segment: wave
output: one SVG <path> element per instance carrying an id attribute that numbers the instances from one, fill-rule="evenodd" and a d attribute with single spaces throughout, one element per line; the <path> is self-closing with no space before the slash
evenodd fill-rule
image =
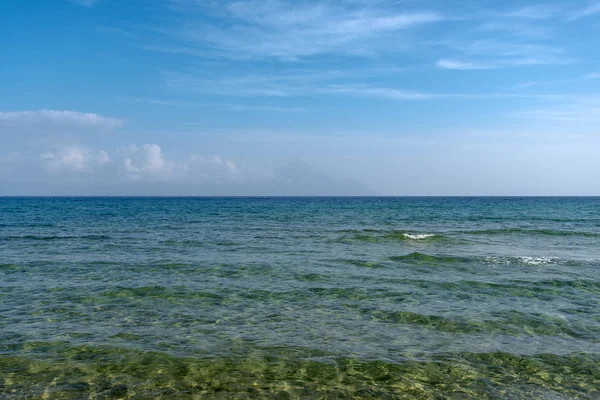
<path id="1" fill-rule="evenodd" d="M 600 293 L 600 282 L 588 279 L 566 280 L 553 279 L 551 280 L 540 281 L 536 283 L 547 287 L 558 288 L 573 288 L 578 290 L 582 290 L 595 293 Z"/>
<path id="2" fill-rule="evenodd" d="M 160 242 L 162 244 L 168 246 L 193 247 L 201 247 L 205 245 L 204 241 L 198 240 L 165 240 Z"/>
<path id="3" fill-rule="evenodd" d="M 57 227 L 57 225 L 56 224 L 44 223 L 29 223 L 25 224 L 19 223 L 10 224 L 0 223 L 0 228 L 36 228 L 53 227 Z"/>
<path id="4" fill-rule="evenodd" d="M 58 235 L 52 236 L 25 235 L 23 236 L 12 236 L 0 237 L 0 240 L 25 240 L 42 241 L 65 240 L 109 240 L 113 238 L 106 235 L 95 235 L 73 236 L 67 236 L 69 235 L 62 236 Z"/>
<path id="5" fill-rule="evenodd" d="M 414 252 L 408 254 L 390 257 L 390 260 L 408 263 L 429 264 L 435 265 L 447 263 L 468 263 L 489 265 L 542 266 L 580 266 L 589 261 L 580 260 L 564 259 L 556 257 L 524 256 L 469 256 L 437 255 L 432 255 L 418 252 Z"/>
<path id="6" fill-rule="evenodd" d="M 336 231 L 345 235 L 338 240 L 342 242 L 355 241 L 369 242 L 400 241 L 418 241 L 429 242 L 450 241 L 452 236 L 457 234 L 464 235 L 533 235 L 557 237 L 575 237 L 600 238 L 600 232 L 571 231 L 565 230 L 543 229 L 508 228 L 501 228 L 497 229 L 469 230 L 454 231 L 450 237 L 439 233 L 422 232 L 414 232 L 394 230 L 382 230 L 372 229 L 354 230 L 350 229 Z"/>
<path id="7" fill-rule="evenodd" d="M 394 256 L 390 257 L 391 260 L 396 261 L 415 263 L 430 263 L 434 264 L 447 263 L 455 263 L 469 261 L 472 259 L 459 257 L 449 256 L 444 256 L 430 255 L 418 252 L 414 252 L 409 254 L 398 256 Z"/>
<path id="8" fill-rule="evenodd" d="M 411 234 L 405 233 L 403 234 L 406 238 L 416 240 L 420 240 L 432 238 L 436 236 L 435 234 Z"/>
<path id="9" fill-rule="evenodd" d="M 59 235 L 53 236 L 23 235 L 25 236 L 8 236 L 0 237 L 0 240 L 34 240 L 39 241 L 62 240 L 109 240 L 113 238 L 106 235 L 95 235 L 73 236 L 61 236 Z"/>
<path id="10" fill-rule="evenodd" d="M 329 280 L 326 276 L 316 273 L 300 273 L 295 275 L 296 280 L 306 282 L 324 282 Z"/>
<path id="11" fill-rule="evenodd" d="M 61 240 L 66 240 L 75 239 L 78 237 L 70 236 L 43 236 L 29 235 L 25 235 L 23 236 L 7 236 L 2 238 L 2 240 L 33 240 L 40 241 Z"/>
<path id="12" fill-rule="evenodd" d="M 528 216 L 524 217 L 520 216 L 484 216 L 481 215 L 477 216 L 473 216 L 462 218 L 466 221 L 529 221 L 561 222 L 588 222 L 598 220 L 594 218 L 555 218 L 543 216 Z"/>
<path id="13" fill-rule="evenodd" d="M 566 231 L 546 229 L 532 229 L 510 228 L 506 228 L 502 229 L 474 230 L 460 232 L 463 233 L 473 235 L 497 235 L 520 234 L 553 236 L 564 237 L 569 236 L 592 237 L 600 237 L 600 233 L 588 232 Z"/>
<path id="14" fill-rule="evenodd" d="M 365 229 L 361 231 L 351 230 L 341 231 L 347 233 L 354 233 L 354 236 L 345 236 L 339 239 L 339 241 L 344 242 L 350 241 L 371 242 L 373 243 L 391 241 L 423 241 L 427 242 L 440 241 L 446 241 L 450 239 L 442 235 L 430 233 L 417 233 L 393 230 L 385 230 Z"/>
<path id="15" fill-rule="evenodd" d="M 513 298 L 559 298 L 563 300 L 568 299 L 580 299 L 583 291 L 594 295 L 600 294 L 600 283 L 589 279 L 565 280 L 537 280 L 527 281 L 518 279 L 501 282 L 494 282 L 470 280 L 463 280 L 459 281 L 438 283 L 429 281 L 413 280 L 407 280 L 401 283 L 413 285 L 433 290 L 450 291 L 456 293 L 474 293 L 494 297 L 509 296 Z"/>
<path id="16" fill-rule="evenodd" d="M 344 263 L 352 265 L 359 267 L 372 268 L 380 268 L 384 267 L 383 265 L 375 262 L 362 260 L 348 259 L 342 260 Z"/>
<path id="17" fill-rule="evenodd" d="M 115 287 L 102 293 L 101 296 L 111 298 L 138 298 L 142 297 L 155 298 L 163 298 L 169 300 L 181 299 L 196 300 L 206 299 L 208 301 L 219 301 L 224 298 L 222 295 L 208 291 L 199 291 L 191 290 L 183 286 L 165 287 L 166 286 L 153 285 L 155 286 L 125 287 Z"/>
<path id="18" fill-rule="evenodd" d="M 521 256 L 510 257 L 492 256 L 480 258 L 483 261 L 490 264 L 505 264 L 503 265 L 515 264 L 529 266 L 538 266 L 561 265 L 578 265 L 581 263 L 573 260 L 565 260 L 555 257 L 543 257 Z"/>
<path id="19" fill-rule="evenodd" d="M 375 319 L 382 322 L 407 325 L 419 325 L 431 329 L 445 332 L 460 333 L 473 333 L 480 332 L 513 335 L 532 334 L 554 336 L 566 335 L 572 337 L 582 339 L 596 339 L 600 333 L 600 327 L 592 325 L 574 326 L 565 319 L 559 316 L 537 313 L 527 313 L 516 310 L 511 310 L 496 312 L 479 320 L 470 320 L 463 317 L 454 316 L 426 315 L 407 311 L 375 310 L 366 309 L 362 311 L 369 314 Z"/>
<path id="20" fill-rule="evenodd" d="M 108 240 L 112 239 L 112 237 L 107 235 L 85 235 L 79 237 L 80 239 L 93 240 Z"/>

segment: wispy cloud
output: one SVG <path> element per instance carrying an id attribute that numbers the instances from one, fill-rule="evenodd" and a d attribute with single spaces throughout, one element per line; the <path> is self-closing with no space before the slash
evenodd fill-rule
<path id="1" fill-rule="evenodd" d="M 111 129 L 119 127 L 123 125 L 124 121 L 120 119 L 102 116 L 94 113 L 88 113 L 73 111 L 60 111 L 43 109 L 34 111 L 0 111 L 0 124 L 4 123 L 21 124 L 25 125 L 36 124 L 62 124 Z"/>
<path id="2" fill-rule="evenodd" d="M 587 81 L 592 80 L 600 79 L 600 73 L 592 72 L 593 73 L 588 73 L 581 76 L 567 79 L 560 79 L 541 81 L 530 81 L 521 83 L 515 86 L 517 88 L 525 88 L 537 86 L 564 84 L 583 82 Z"/>
<path id="3" fill-rule="evenodd" d="M 530 39 L 544 39 L 553 37 L 554 34 L 552 28 L 545 25 L 544 26 L 536 25 L 530 23 L 512 22 L 505 22 L 493 21 L 483 23 L 476 28 L 476 32 L 496 33 L 509 35 L 511 37 Z"/>
<path id="4" fill-rule="evenodd" d="M 402 38 L 395 34 L 407 29 L 440 21 L 444 18 L 438 13 L 427 10 L 401 12 L 382 3 L 378 8 L 355 1 L 298 2 L 286 0 L 272 0 L 266 1 L 252 0 L 247 1 L 224 1 L 217 8 L 212 2 L 175 2 L 186 5 L 186 15 L 207 15 L 216 14 L 230 22 L 226 24 L 212 24 L 205 19 L 187 19 L 187 23 L 168 32 L 169 36 L 177 42 L 172 46 L 154 45 L 153 49 L 158 50 L 184 52 L 215 52 L 233 58 L 251 57 L 256 58 L 268 57 L 291 59 L 334 53 L 365 55 L 391 49 L 383 43 L 378 45 L 375 39 L 394 39 L 394 49 L 402 45 Z"/>
<path id="5" fill-rule="evenodd" d="M 434 93 L 410 91 L 403 90 L 391 87 L 378 87 L 370 86 L 366 85 L 343 85 L 327 87 L 319 90 L 320 93 L 335 94 L 345 94 L 357 96 L 362 96 L 375 97 L 385 99 L 411 101 L 436 100 L 474 100 L 497 99 L 523 99 L 549 101 L 563 101 L 572 102 L 575 100 L 583 100 L 582 96 L 567 94 L 527 94 L 504 92 L 474 93 Z"/>
<path id="6" fill-rule="evenodd" d="M 526 6 L 510 11 L 502 13 L 497 14 L 498 16 L 503 17 L 513 18 L 532 19 L 544 19 L 552 17 L 557 15 L 561 10 L 561 8 L 554 5 L 536 4 L 538 5 L 534 5 Z"/>
<path id="7" fill-rule="evenodd" d="M 314 75 L 308 74 L 285 74 L 268 76 L 254 75 L 231 77 L 216 79 L 212 77 L 199 77 L 169 72 L 167 76 L 167 85 L 174 89 L 236 97 L 265 97 L 277 98 L 320 95 L 325 94 L 345 94 L 355 96 L 359 95 L 388 98 L 392 99 L 419 100 L 434 97 L 428 94 L 391 88 L 380 87 L 359 83 L 354 84 L 344 83 L 345 79 L 335 79 L 335 74 Z M 270 105 L 250 105 L 238 106 L 222 105 L 220 106 L 236 111 L 254 110 L 261 111 L 302 111 L 302 108 L 292 108 Z"/>
<path id="8" fill-rule="evenodd" d="M 478 70 L 494 68 L 494 66 L 487 64 L 481 64 L 469 62 L 465 62 L 454 60 L 445 59 L 441 59 L 436 63 L 438 67 L 443 69 L 460 70 Z"/>
<path id="9" fill-rule="evenodd" d="M 174 72 L 165 72 L 166 84 L 169 88 L 191 92 L 214 94 L 224 96 L 259 97 L 285 97 L 299 94 L 305 92 L 305 88 L 296 84 L 282 84 L 269 79 L 260 79 L 260 77 L 232 77 L 224 76 L 220 77 L 208 76 L 199 76 Z"/>
<path id="10" fill-rule="evenodd" d="M 527 58 L 546 59 L 550 62 L 556 62 L 561 61 L 565 53 L 564 49 L 550 45 L 535 43 L 530 43 L 512 40 L 490 39 L 480 39 L 461 45 L 458 47 L 468 53 L 475 54 L 485 54 L 487 55 L 494 54 L 498 57 Z"/>
<path id="11" fill-rule="evenodd" d="M 425 46 L 440 51 L 439 45 L 446 46 L 438 55 L 438 67 L 444 69 L 468 70 L 493 69 L 523 66 L 562 64 L 574 62 L 566 50 L 544 40 L 554 38 L 556 26 L 543 21 L 558 16 L 564 11 L 564 6 L 536 4 L 501 12 L 489 10 L 467 17 L 457 18 L 435 9 L 427 8 L 416 2 L 337 0 L 311 1 L 271 0 L 225 1 L 168 0 L 176 14 L 177 25 L 149 30 L 156 35 L 156 40 L 149 41 L 137 40 L 136 46 L 143 49 L 231 62 L 253 62 L 266 59 L 276 59 L 281 62 L 298 61 L 320 64 L 324 57 L 351 56 L 365 56 L 375 67 L 380 59 L 391 54 L 408 53 Z M 290 91 L 283 91 L 276 85 L 267 84 L 260 88 L 230 88 L 231 80 L 219 80 L 207 84 L 205 92 L 216 92 L 211 87 L 218 85 L 221 92 L 235 92 L 248 96 L 288 96 Z M 449 34 L 441 41 L 425 43 L 419 31 L 412 28 L 429 29 L 429 33 L 435 32 L 436 22 L 451 24 L 461 20 L 455 39 Z M 198 87 L 197 82 L 169 79 L 169 86 L 186 86 Z M 440 6 L 435 1 L 427 7 Z"/>
<path id="12" fill-rule="evenodd" d="M 331 86 L 317 90 L 322 93 L 335 94 L 344 94 L 362 96 L 376 97 L 401 100 L 423 100 L 437 98 L 437 95 L 411 91 L 406 91 L 393 88 L 383 87 L 374 87 L 366 85 L 331 85 Z"/>
<path id="13" fill-rule="evenodd" d="M 205 103 L 191 102 L 187 101 L 173 100 L 168 100 L 155 98 L 139 97 L 126 97 L 122 98 L 118 98 L 117 101 L 121 103 L 134 104 L 146 104 L 160 106 L 165 106 L 181 108 L 201 107 L 208 105 Z"/>
<path id="14" fill-rule="evenodd" d="M 545 100 L 571 99 L 578 96 L 571 94 L 528 94 L 501 91 L 484 93 L 463 93 L 451 92 L 441 93 L 413 90 L 408 90 L 398 87 L 374 84 L 368 80 L 356 81 L 352 83 L 342 80 L 323 80 L 301 84 L 291 76 L 285 79 L 280 79 L 275 76 L 262 78 L 252 75 L 235 77 L 215 82 L 213 77 L 199 77 L 169 73 L 172 79 L 170 83 L 174 89 L 217 95 L 225 97 L 254 97 L 254 104 L 203 103 L 203 107 L 219 108 L 234 111 L 262 111 L 285 112 L 307 111 L 302 107 L 286 107 L 276 103 L 272 104 L 257 104 L 258 98 L 263 98 L 275 101 L 285 98 L 344 95 L 354 97 L 368 97 L 392 100 L 413 101 L 458 99 L 463 100 L 470 100 L 514 98 Z M 487 69 L 504 67 L 504 65 L 478 65 L 449 60 L 440 60 L 439 67 L 448 69 L 461 70 Z M 596 73 L 586 74 L 585 79 L 596 79 Z M 171 101 L 153 101 L 153 103 L 171 105 Z"/>
<path id="15" fill-rule="evenodd" d="M 596 2 L 589 3 L 587 7 L 571 12 L 568 16 L 568 20 L 572 20 L 571 21 L 586 17 L 600 13 L 600 1 L 594 1 Z"/>
<path id="16" fill-rule="evenodd" d="M 190 73 L 182 73 L 174 71 L 162 71 L 167 86 L 173 89 L 190 92 L 215 94 L 223 96 L 258 97 L 285 97 L 305 95 L 317 93 L 316 89 L 329 85 L 344 83 L 360 79 L 379 78 L 387 76 L 396 76 L 404 71 L 400 68 L 387 65 L 375 65 L 369 68 L 323 69 L 304 69 L 288 68 L 274 72 L 270 72 L 238 74 L 231 74 L 221 71 L 207 73 L 202 71 L 198 71 Z"/>
<path id="17" fill-rule="evenodd" d="M 177 100 L 168 100 L 148 98 L 122 98 L 117 100 L 120 102 L 132 104 L 148 104 L 152 105 L 182 108 L 206 108 L 219 109 L 233 111 L 253 111 L 276 112 L 297 112 L 306 111 L 306 108 L 294 107 L 285 107 L 277 105 L 267 104 L 262 105 L 258 104 L 249 105 L 239 104 L 205 103 L 181 101 Z"/>
<path id="18" fill-rule="evenodd" d="M 95 5 L 96 4 L 98 0 L 68 0 L 69 2 L 87 7 L 91 7 Z"/>
<path id="19" fill-rule="evenodd" d="M 308 110 L 306 108 L 296 107 L 285 107 L 273 105 L 258 105 L 254 106 L 248 105 L 239 105 L 234 104 L 230 105 L 221 105 L 218 107 L 233 111 L 247 111 L 270 112 L 303 112 Z"/>
<path id="20" fill-rule="evenodd" d="M 548 45 L 533 43 L 526 43 L 514 40 L 485 39 L 468 42 L 447 40 L 441 44 L 460 54 L 460 59 L 452 58 L 442 59 L 437 62 L 437 66 L 441 68 L 462 70 L 477 69 L 492 69 L 522 66 L 547 65 L 556 65 L 572 63 L 573 59 L 567 56 L 564 49 Z"/>
<path id="21" fill-rule="evenodd" d="M 569 102 L 559 104 L 551 106 L 530 109 L 519 114 L 521 117 L 546 123 L 561 123 L 573 130 L 584 130 L 596 132 L 596 128 L 600 122 L 600 97 L 595 96 L 580 98 L 582 97 L 571 98 Z"/>
<path id="22" fill-rule="evenodd" d="M 512 67 L 540 65 L 553 64 L 553 62 L 547 59 L 541 59 L 533 57 L 526 58 L 518 58 L 502 60 L 491 60 L 472 62 L 474 61 L 463 61 L 442 59 L 436 63 L 439 68 L 454 70 L 480 70 L 504 68 Z"/>

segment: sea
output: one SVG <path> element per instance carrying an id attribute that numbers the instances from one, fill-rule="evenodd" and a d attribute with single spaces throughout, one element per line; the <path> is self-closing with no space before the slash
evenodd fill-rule
<path id="1" fill-rule="evenodd" d="M 4 198 L 0 198 L 0 399 L 592 399 L 600 399 L 600 198 L 500 197 L 234 198 Z"/>

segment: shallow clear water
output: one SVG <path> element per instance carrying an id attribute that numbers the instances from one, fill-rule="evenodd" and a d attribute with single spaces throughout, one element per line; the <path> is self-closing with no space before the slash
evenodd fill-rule
<path id="1" fill-rule="evenodd" d="M 0 198 L 0 398 L 241 398 L 490 398 L 591 399 L 600 397 L 600 198 L 62 198 Z"/>

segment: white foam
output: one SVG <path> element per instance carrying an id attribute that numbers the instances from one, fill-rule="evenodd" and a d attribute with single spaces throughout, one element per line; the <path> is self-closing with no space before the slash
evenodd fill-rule
<path id="1" fill-rule="evenodd" d="M 414 240 L 420 240 L 430 238 L 436 236 L 433 234 L 410 234 L 404 233 L 403 235 L 407 238 Z"/>
<path id="2" fill-rule="evenodd" d="M 551 257 L 518 257 L 518 260 L 522 263 L 528 265 L 547 265 L 556 262 L 556 259 Z"/>
<path id="3" fill-rule="evenodd" d="M 560 260 L 556 258 L 552 257 L 531 257 L 527 256 L 513 257 L 496 257 L 492 256 L 490 257 L 485 257 L 484 260 L 489 263 L 494 264 L 503 264 L 508 265 L 516 263 L 517 264 L 532 266 L 551 265 L 557 264 Z"/>

